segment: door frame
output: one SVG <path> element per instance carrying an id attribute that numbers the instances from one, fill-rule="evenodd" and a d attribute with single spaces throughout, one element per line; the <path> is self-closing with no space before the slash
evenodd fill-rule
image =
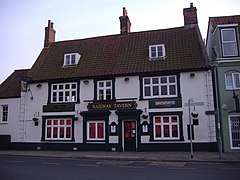
<path id="1" fill-rule="evenodd" d="M 122 145 L 124 153 L 125 151 L 125 122 L 134 122 L 135 124 L 135 150 L 133 151 L 137 151 L 138 147 L 138 140 L 137 136 L 138 138 L 138 133 L 137 128 L 138 130 L 138 124 L 136 119 L 125 119 L 127 120 L 123 120 L 122 123 Z"/>

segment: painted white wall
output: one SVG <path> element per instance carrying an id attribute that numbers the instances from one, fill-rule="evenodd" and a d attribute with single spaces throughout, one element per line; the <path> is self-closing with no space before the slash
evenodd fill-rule
<path id="1" fill-rule="evenodd" d="M 0 134 L 3 135 L 11 135 L 11 142 L 17 142 L 18 140 L 18 124 L 19 114 L 20 102 L 20 98 L 11 98 L 7 99 L 0 99 L 0 106 L 3 105 L 8 105 L 8 121 L 6 122 L 0 122 Z"/>

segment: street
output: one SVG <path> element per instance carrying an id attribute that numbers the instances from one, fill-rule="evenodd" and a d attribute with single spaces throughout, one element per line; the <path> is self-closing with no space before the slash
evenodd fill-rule
<path id="1" fill-rule="evenodd" d="M 210 163 L 170 162 L 146 161 L 100 160 L 77 159 L 57 158 L 31 157 L 23 156 L 12 156 L 0 155 L 0 179 L 3 180 L 72 180 L 125 180 L 159 180 L 163 179 L 175 180 L 173 179 L 182 180 L 208 180 L 212 179 L 224 180 L 228 179 L 233 180 L 239 180 L 240 174 L 240 164 L 234 163 Z"/>

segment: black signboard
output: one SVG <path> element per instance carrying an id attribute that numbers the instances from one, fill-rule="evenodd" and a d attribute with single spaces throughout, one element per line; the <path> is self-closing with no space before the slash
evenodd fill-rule
<path id="1" fill-rule="evenodd" d="M 88 109 L 91 110 L 114 110 L 131 109 L 136 109 L 137 105 L 138 104 L 134 101 L 129 101 L 131 102 L 105 102 L 89 103 L 88 105 Z"/>
<path id="2" fill-rule="evenodd" d="M 68 104 L 58 105 L 52 104 L 50 105 L 44 105 L 43 108 L 43 112 L 70 112 L 75 111 L 75 104 Z"/>
<path id="3" fill-rule="evenodd" d="M 180 99 L 160 99 L 156 100 L 150 100 L 149 103 L 149 108 L 175 108 L 182 107 L 182 100 Z"/>

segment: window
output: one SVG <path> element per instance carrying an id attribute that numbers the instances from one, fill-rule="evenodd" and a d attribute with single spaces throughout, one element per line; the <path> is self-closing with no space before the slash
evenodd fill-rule
<path id="1" fill-rule="evenodd" d="M 62 84 L 52 84 L 51 87 L 51 102 L 53 103 L 70 102 L 76 102 L 77 100 L 77 83 L 64 83 Z"/>
<path id="2" fill-rule="evenodd" d="M 226 89 L 231 90 L 236 89 L 240 89 L 240 73 L 236 72 L 228 72 L 230 73 L 226 73 L 225 75 Z"/>
<path id="3" fill-rule="evenodd" d="M 161 116 L 154 116 L 153 119 L 154 139 L 157 140 L 178 140 L 180 139 L 179 124 L 179 117 L 176 115 L 165 115 Z"/>
<path id="4" fill-rule="evenodd" d="M 98 81 L 97 84 L 97 100 L 111 100 L 112 98 L 112 82 L 111 80 L 108 80 L 104 81 Z"/>
<path id="5" fill-rule="evenodd" d="M 88 121 L 87 124 L 87 140 L 105 140 L 105 122 L 103 121 Z"/>
<path id="6" fill-rule="evenodd" d="M 225 57 L 234 56 L 238 56 L 238 50 L 236 38 L 236 33 L 234 28 L 225 28 L 227 29 L 223 29 L 221 30 L 222 46 L 223 56 Z"/>
<path id="7" fill-rule="evenodd" d="M 160 58 L 164 58 L 165 56 L 165 48 L 164 44 L 160 44 L 156 45 L 150 45 L 149 48 L 149 58 L 151 59 Z"/>
<path id="8" fill-rule="evenodd" d="M 61 119 L 46 119 L 46 123 L 45 128 L 46 128 L 45 133 L 45 139 L 48 140 L 72 140 L 72 119 L 69 118 L 65 119 L 59 118 Z"/>
<path id="9" fill-rule="evenodd" d="M 81 56 L 77 53 L 68 53 L 70 54 L 65 54 L 64 57 L 64 66 L 68 66 L 77 65 L 78 62 Z"/>
<path id="10" fill-rule="evenodd" d="M 1 121 L 0 122 L 7 122 L 8 120 L 8 105 L 2 105 L 1 108 Z"/>
<path id="11" fill-rule="evenodd" d="M 230 116 L 230 139 L 231 149 L 240 149 L 240 116 L 236 116 L 238 115 L 234 116 Z"/>
<path id="12" fill-rule="evenodd" d="M 143 78 L 143 97 L 146 98 L 156 98 L 173 97 L 177 97 L 177 83 L 176 76 L 162 76 L 158 77 L 149 77 Z"/>

